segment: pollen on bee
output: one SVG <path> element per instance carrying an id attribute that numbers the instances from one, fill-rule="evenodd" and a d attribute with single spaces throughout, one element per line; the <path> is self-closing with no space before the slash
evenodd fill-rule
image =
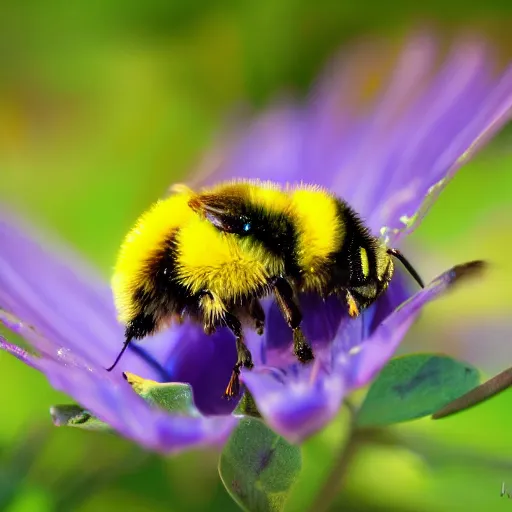
<path id="1" fill-rule="evenodd" d="M 347 293 L 347 301 L 349 308 L 349 315 L 352 317 L 357 317 L 359 314 L 359 309 L 355 300 L 350 293 Z"/>

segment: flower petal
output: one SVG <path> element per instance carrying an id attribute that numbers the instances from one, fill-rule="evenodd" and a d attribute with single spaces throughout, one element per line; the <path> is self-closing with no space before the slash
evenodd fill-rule
<path id="1" fill-rule="evenodd" d="M 51 342 L 42 336 L 32 327 L 26 324 L 11 314 L 0 308 L 0 324 L 23 338 L 34 348 L 40 353 L 44 354 L 51 358 L 56 356 L 55 345 Z"/>
<path id="2" fill-rule="evenodd" d="M 338 358 L 343 357 L 358 347 L 365 344 L 382 322 L 386 318 L 391 314 L 403 303 L 413 295 L 412 288 L 409 276 L 404 276 L 404 271 L 398 268 L 386 292 L 382 295 L 368 308 L 361 313 L 357 318 L 353 319 L 346 316 L 340 324 L 335 336 L 331 340 L 331 345 L 330 358 L 325 358 L 326 362 L 332 370 L 337 368 L 335 362 Z"/>
<path id="3" fill-rule="evenodd" d="M 442 274 L 423 289 L 408 300 L 402 306 L 391 313 L 376 329 L 368 340 L 347 354 L 339 354 L 336 364 L 340 371 L 346 375 L 348 384 L 351 389 L 363 386 L 370 382 L 392 356 L 403 338 L 423 307 L 429 302 L 439 297 L 461 279 L 473 275 L 482 270 L 483 266 L 482 262 L 473 262 L 457 266 Z"/>
<path id="4" fill-rule="evenodd" d="M 105 346 L 105 341 L 100 338 L 99 333 L 107 340 L 122 339 L 122 328 L 117 324 L 110 289 L 91 269 L 86 268 L 77 257 L 69 257 L 69 265 L 65 260 L 64 251 L 61 251 L 62 256 L 59 260 L 43 248 L 50 245 L 28 237 L 4 212 L 0 213 L 0 306 L 33 327 L 45 337 L 53 342 L 58 346 L 67 345 L 93 361 L 99 362 Z"/>
<path id="5" fill-rule="evenodd" d="M 221 328 L 211 335 L 206 335 L 200 325 L 186 323 L 182 328 L 180 335 L 180 341 L 174 345 L 164 365 L 168 373 L 170 381 L 188 383 L 192 386 L 194 398 L 194 403 L 201 413 L 207 415 L 230 414 L 236 406 L 236 401 L 222 398 L 230 379 L 231 373 L 237 359 L 235 339 L 232 333 L 226 328 Z"/>
<path id="6" fill-rule="evenodd" d="M 135 393 L 127 382 L 117 379 L 106 372 L 94 368 L 80 366 L 75 360 L 67 359 L 66 364 L 45 358 L 34 358 L 21 349 L 10 344 L 0 337 L 0 348 L 11 353 L 26 363 L 45 373 L 50 383 L 54 388 L 72 396 L 81 406 L 125 436 L 153 450 L 169 453 L 181 451 L 190 448 L 224 443 L 237 419 L 227 416 L 220 418 L 187 417 L 167 414 L 157 409 L 152 408 Z"/>
<path id="7" fill-rule="evenodd" d="M 4 337 L 0 335 L 0 350 L 3 350 L 9 353 L 27 365 L 37 369 L 37 358 L 36 358 L 21 348 L 8 342 Z"/>
<path id="8" fill-rule="evenodd" d="M 322 368 L 319 360 L 296 372 L 280 373 L 275 370 L 262 367 L 250 371 L 242 370 L 242 380 L 251 392 L 264 419 L 271 428 L 291 442 L 300 442 L 320 429 L 335 417 L 341 405 L 345 392 L 345 387 L 341 374 L 327 374 Z"/>
<path id="9" fill-rule="evenodd" d="M 445 82 L 459 86 L 443 87 L 443 81 L 432 87 L 431 94 L 439 94 L 436 102 L 425 99 L 422 106 L 423 111 L 430 114 L 425 120 L 419 117 L 404 123 L 404 128 L 409 126 L 409 137 L 400 136 L 401 147 L 387 157 L 387 161 L 392 163 L 394 170 L 381 173 L 388 178 L 388 188 L 382 192 L 380 203 L 374 205 L 374 210 L 368 220 L 369 227 L 377 234 L 384 225 L 388 244 L 395 246 L 405 235 L 410 233 L 417 227 L 429 208 L 459 168 L 475 155 L 490 139 L 499 130 L 510 120 L 512 113 L 512 67 L 495 84 L 489 79 L 483 55 L 469 66 L 470 61 L 465 64 L 461 53 L 458 67 L 446 70 Z M 450 91 L 450 97 L 446 99 L 444 91 Z M 413 123 L 419 130 L 410 130 Z"/>
<path id="10" fill-rule="evenodd" d="M 380 71 L 381 93 L 366 109 L 366 114 L 361 113 L 359 117 L 360 130 L 348 149 L 339 154 L 338 161 L 331 185 L 332 190 L 339 194 L 355 208 L 364 218 L 368 218 L 375 208 L 375 201 L 380 199 L 382 190 L 389 178 L 388 173 L 381 172 L 388 161 L 387 156 L 393 133 L 403 128 L 398 121 L 407 109 L 408 105 L 424 87 L 432 70 L 436 54 L 434 40 L 422 34 L 418 34 L 409 39 L 400 50 L 398 57 L 393 59 L 392 48 L 385 44 L 374 44 L 360 57 L 366 69 L 366 76 L 358 88 L 367 88 L 375 79 L 375 63 L 372 61 L 378 59 L 385 62 L 396 61 L 388 79 L 385 70 Z"/>
<path id="11" fill-rule="evenodd" d="M 403 269 L 399 263 L 395 262 L 395 269 L 393 277 L 385 293 L 383 293 L 365 314 L 364 337 L 365 339 L 372 335 L 375 330 L 382 322 L 386 318 L 403 303 L 412 296 L 419 287 L 409 274 Z"/>

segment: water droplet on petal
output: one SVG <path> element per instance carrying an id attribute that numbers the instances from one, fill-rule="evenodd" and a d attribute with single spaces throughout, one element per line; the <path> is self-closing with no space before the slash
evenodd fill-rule
<path id="1" fill-rule="evenodd" d="M 77 367 L 88 370 L 88 371 L 93 372 L 93 369 L 88 365 L 78 356 L 73 353 L 72 350 L 66 347 L 62 347 L 57 350 L 57 357 L 64 365 L 68 366 L 68 365 Z"/>

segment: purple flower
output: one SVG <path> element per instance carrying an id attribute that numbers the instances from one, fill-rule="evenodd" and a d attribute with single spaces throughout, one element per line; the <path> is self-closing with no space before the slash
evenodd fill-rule
<path id="1" fill-rule="evenodd" d="M 281 105 L 267 112 L 225 150 L 220 168 L 198 179 L 201 183 L 214 182 L 230 177 L 250 177 L 280 181 L 303 181 L 324 185 L 342 197 L 360 213 L 373 233 L 379 234 L 394 248 L 416 227 L 429 206 L 459 167 L 509 119 L 512 105 L 512 68 L 496 77 L 484 45 L 473 41 L 458 41 L 440 68 L 433 41 L 425 36 L 409 40 L 375 99 L 361 98 L 375 76 L 369 57 L 371 49 L 378 60 L 383 50 L 363 45 L 330 66 L 308 103 Z M 236 360 L 234 337 L 225 328 L 207 337 L 199 326 L 186 323 L 133 346 L 112 374 L 103 370 L 112 363 L 123 342 L 123 328 L 117 322 L 109 287 L 75 255 L 39 240 L 6 213 L 0 212 L 0 322 L 23 337 L 39 354 L 34 356 L 0 338 L 0 347 L 47 375 L 51 385 L 73 397 L 77 402 L 124 435 L 154 450 L 170 451 L 223 442 L 238 419 L 231 414 L 236 404 L 221 398 Z M 368 383 L 389 359 L 424 305 L 444 292 L 466 266 L 445 273 L 414 294 L 399 264 L 389 290 L 356 320 L 348 318 L 343 307 L 333 298 L 325 302 L 311 295 L 301 296 L 305 334 L 312 342 L 316 357 L 313 363 L 303 367 L 293 358 L 291 333 L 271 299 L 266 300 L 267 323 L 264 337 L 246 333 L 256 367 L 242 372 L 242 380 L 252 394 L 264 419 L 273 429 L 292 441 L 300 441 L 319 429 L 335 416 L 346 394 Z M 160 381 L 188 382 L 192 386 L 195 404 L 203 415 L 195 417 L 175 416 L 153 408 L 137 396 L 122 376 L 122 370 Z"/>

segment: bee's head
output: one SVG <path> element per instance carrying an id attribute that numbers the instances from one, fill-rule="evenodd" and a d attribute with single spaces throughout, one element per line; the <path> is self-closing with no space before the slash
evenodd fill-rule
<path id="1" fill-rule="evenodd" d="M 280 189 L 244 183 L 235 183 L 222 186 L 210 191 L 200 193 L 191 198 L 188 203 L 191 208 L 220 231 L 236 236 L 246 245 L 267 253 L 271 256 L 285 259 L 289 252 L 293 250 L 295 239 L 295 230 L 292 222 L 287 213 L 289 202 L 286 196 Z"/>

